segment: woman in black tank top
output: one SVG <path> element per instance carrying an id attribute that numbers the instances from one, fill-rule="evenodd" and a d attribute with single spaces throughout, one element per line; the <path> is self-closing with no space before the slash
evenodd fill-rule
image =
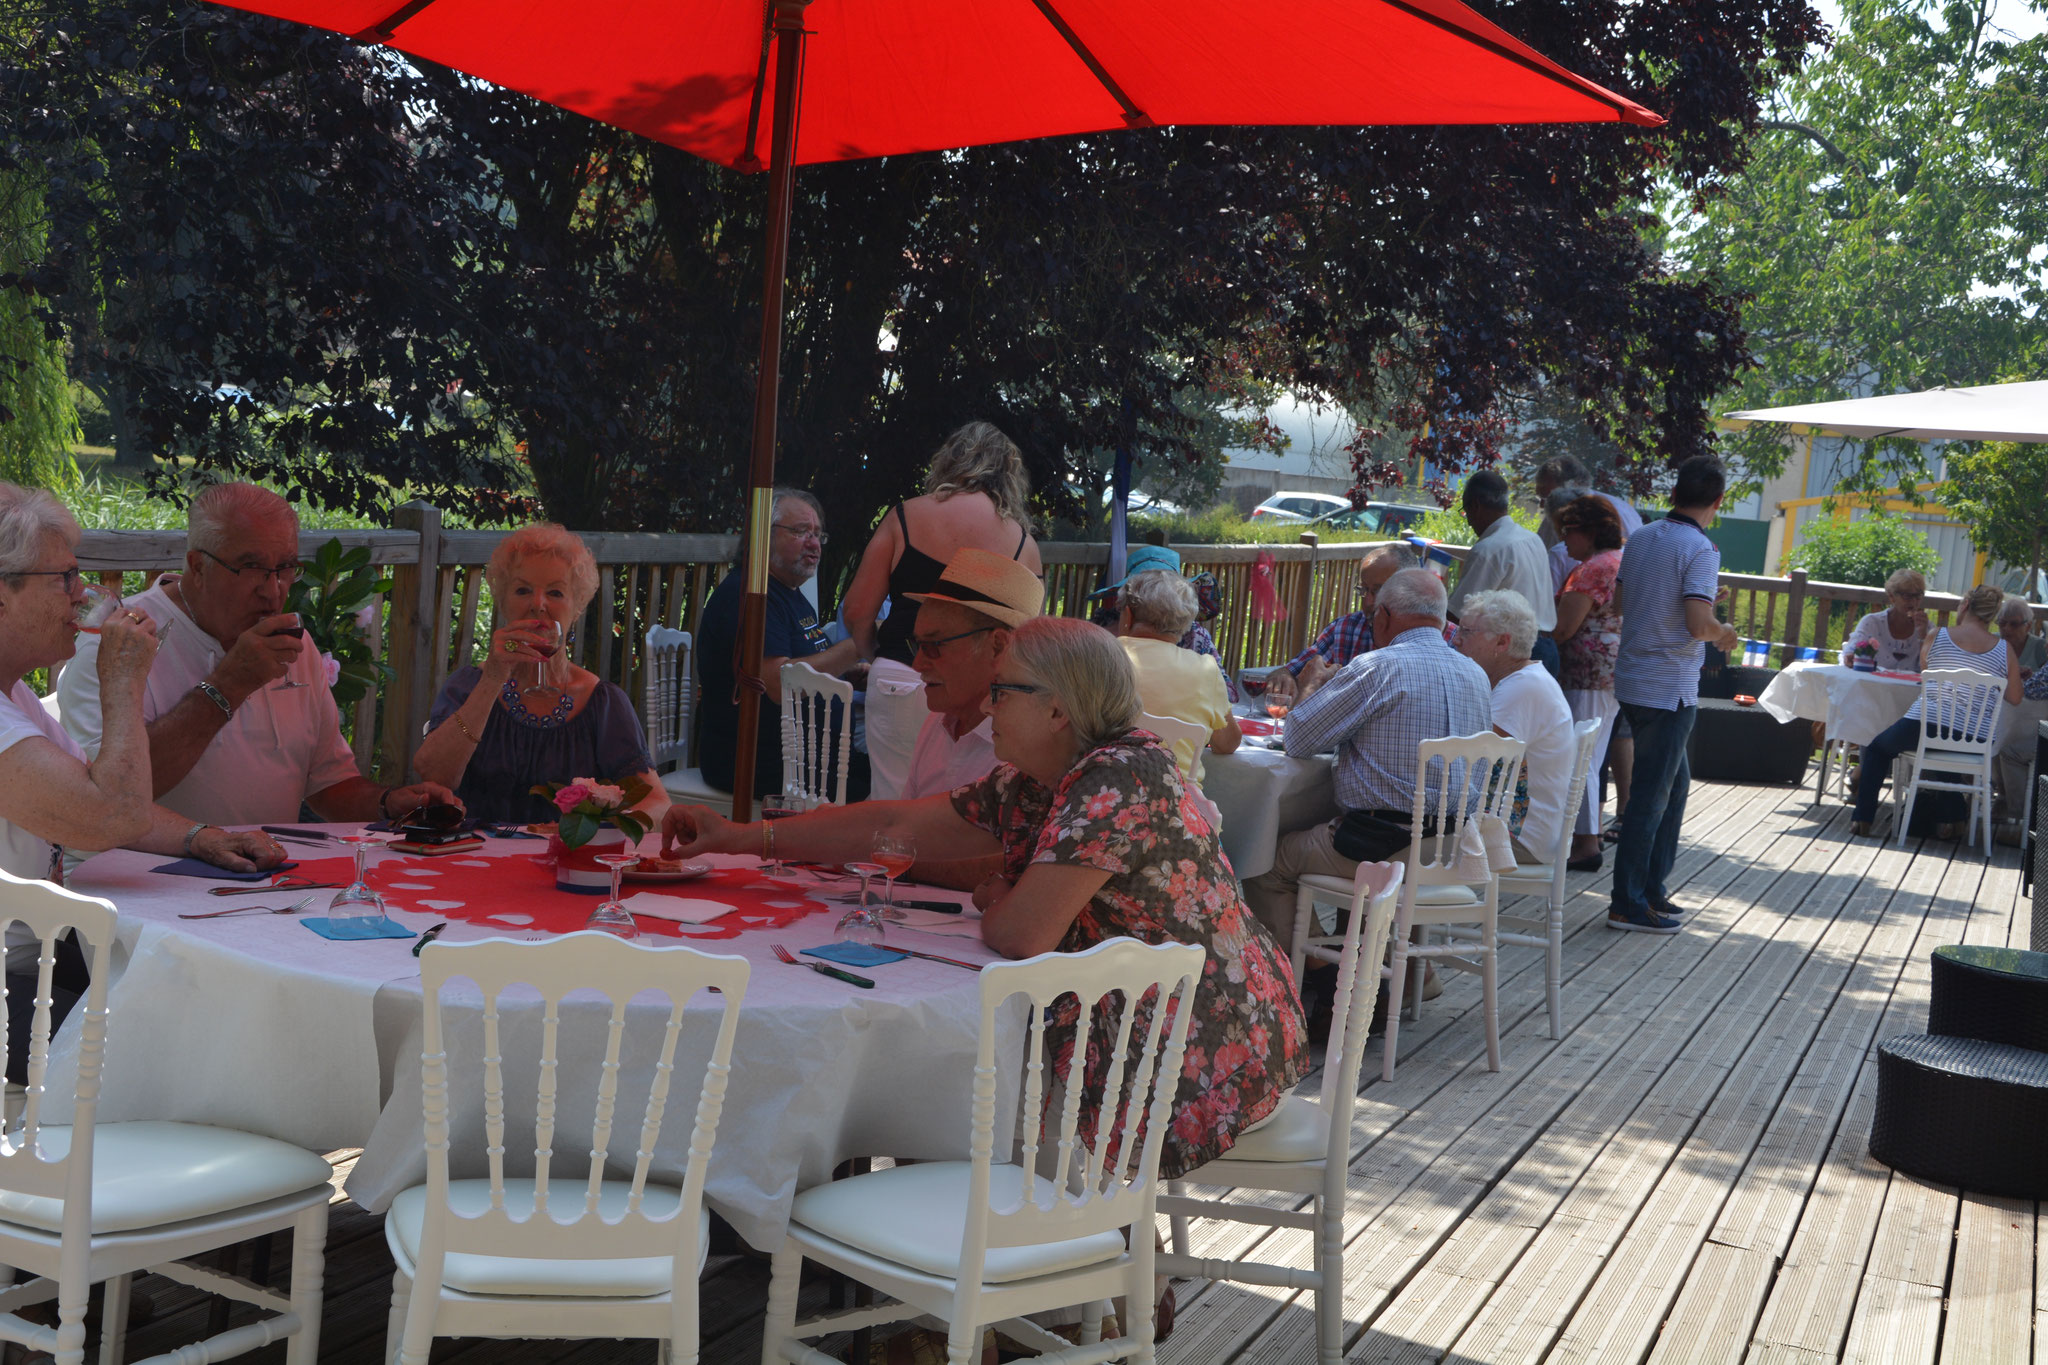
<path id="1" fill-rule="evenodd" d="M 903 549 L 887 580 L 889 613 L 877 626 L 875 657 L 912 666 L 915 646 L 911 643 L 919 604 L 907 595 L 927 593 L 936 588 L 947 565 L 917 547 L 911 537 L 903 502 L 899 501 L 892 510 L 901 531 Z M 1021 528 L 1011 555 L 1013 559 L 1020 557 L 1029 538 L 1028 528 Z"/>

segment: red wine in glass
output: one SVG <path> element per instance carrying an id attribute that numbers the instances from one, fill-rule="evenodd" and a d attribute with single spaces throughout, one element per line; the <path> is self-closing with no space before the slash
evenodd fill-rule
<path id="1" fill-rule="evenodd" d="M 532 646 L 542 657 L 544 661 L 536 666 L 536 676 L 533 684 L 522 689 L 525 694 L 532 694 L 554 690 L 547 681 L 548 663 L 559 651 L 562 634 L 560 623 L 550 619 L 539 623 L 546 633 L 531 641 Z"/>

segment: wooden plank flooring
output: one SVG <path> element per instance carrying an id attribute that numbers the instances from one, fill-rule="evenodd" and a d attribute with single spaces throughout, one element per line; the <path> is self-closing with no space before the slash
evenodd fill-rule
<path id="1" fill-rule="evenodd" d="M 1684 933 L 1667 938 L 1606 931 L 1607 873 L 1573 878 L 1564 955 L 1564 1037 L 1549 1038 L 1539 952 L 1506 949 L 1500 981 L 1501 1071 L 1486 1071 L 1476 978 L 1454 974 L 1418 1024 L 1404 1024 L 1397 1079 L 1382 1085 L 1374 1046 L 1354 1126 L 1345 1266 L 1347 1360 L 1363 1362 L 1651 1362 L 1655 1365 L 1920 1365 L 2048 1365 L 2048 1221 L 2035 1204 L 1945 1188 L 1893 1173 L 1867 1155 L 1878 1040 L 1924 1027 L 1931 949 L 1955 941 L 2025 945 L 2029 916 L 2015 849 L 1984 855 L 1946 843 L 1850 841 L 1840 805 L 1811 806 L 1808 791 L 1704 783 L 1694 790 L 1673 898 L 1692 909 Z M 1289 1365 L 1314 1359 L 1311 1304 L 1288 1290 L 1182 1283 L 1178 1328 L 1160 1361 Z M 379 1220 L 336 1197 L 322 1361 L 366 1365 L 381 1358 L 390 1272 Z M 766 1263 L 732 1254 L 712 1258 L 703 1288 L 703 1358 L 721 1365 L 757 1360 Z M 451 1341 L 437 1344 L 435 1361 L 606 1363 L 653 1358 L 649 1344 Z M 1302 1231 L 1195 1224 L 1196 1254 L 1308 1264 L 1309 1239 Z M 152 1280 L 157 1320 L 130 1335 L 131 1359 L 191 1339 L 206 1311 L 187 1291 Z"/>

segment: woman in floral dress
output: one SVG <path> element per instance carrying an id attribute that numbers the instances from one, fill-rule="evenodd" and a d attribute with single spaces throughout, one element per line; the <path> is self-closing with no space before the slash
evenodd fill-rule
<path id="1" fill-rule="evenodd" d="M 1577 816 L 1570 868 L 1596 872 L 1601 866 L 1599 773 L 1619 710 L 1614 691 L 1614 671 L 1621 630 L 1617 581 L 1625 534 L 1612 504 L 1598 494 L 1577 498 L 1555 515 L 1569 555 L 1580 561 L 1567 578 L 1557 600 L 1557 623 L 1552 635 L 1559 645 L 1562 689 L 1575 722 L 1596 718 L 1603 722 L 1594 748 L 1585 793 Z"/>
<path id="2" fill-rule="evenodd" d="M 772 837 L 777 855 L 829 863 L 865 858 L 877 832 L 911 834 L 923 858 L 948 861 L 1001 853 L 1001 870 L 976 890 L 985 942 L 1012 959 L 1055 950 L 1075 953 L 1112 937 L 1199 944 L 1208 950 L 1169 1131 L 1163 1138 L 1159 1177 L 1172 1179 L 1229 1151 L 1240 1133 L 1268 1116 L 1309 1065 L 1306 1026 L 1287 958 L 1245 904 L 1214 827 L 1191 799 L 1170 752 L 1134 724 L 1139 710 L 1127 658 L 1112 635 L 1071 618 L 1037 618 L 1018 628 L 1000 666 L 988 705 L 999 764 L 986 778 L 947 794 L 907 802 L 865 802 L 777 820 L 771 829 L 736 825 L 701 807 L 673 807 L 664 826 L 664 850 L 759 852 Z M 1104 1038 L 1092 1037 L 1085 1061 L 1082 1132 L 1093 1132 L 1111 1059 Z M 1073 1044 L 1071 1012 L 1054 1044 L 1054 1066 L 1064 1072 Z"/>

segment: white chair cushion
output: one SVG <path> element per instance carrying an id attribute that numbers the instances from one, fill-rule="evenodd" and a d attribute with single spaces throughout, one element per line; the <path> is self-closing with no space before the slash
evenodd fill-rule
<path id="1" fill-rule="evenodd" d="M 1476 906 L 1483 903 L 1470 887 L 1458 884 L 1418 885 L 1413 903 L 1419 906 L 1441 907 Z"/>
<path id="2" fill-rule="evenodd" d="M 967 1162 L 931 1162 L 893 1168 L 820 1185 L 798 1194 L 791 1209 L 791 1222 L 851 1247 L 937 1277 L 955 1276 L 965 1227 L 970 1168 Z M 1126 1247 L 1120 1232 L 1108 1231 L 1084 1237 L 1046 1243 L 987 1249 L 982 1280 L 987 1283 L 1004 1283 L 1092 1265 L 1122 1256 Z M 1023 1173 L 1012 1164 L 991 1166 L 991 1206 L 1002 1209 L 1020 1202 Z M 1038 1199 L 1046 1200 L 1055 1188 L 1044 1177 L 1033 1177 Z"/>
<path id="3" fill-rule="evenodd" d="M 334 1171 L 326 1160 L 291 1144 L 234 1130 L 194 1124 L 154 1121 L 95 1124 L 91 1232 L 103 1234 L 154 1228 L 245 1208 L 328 1184 Z M 0 1221 L 52 1232 L 62 1231 L 62 1200 L 0 1190 Z M 60 1159 L 70 1151 L 71 1127 L 44 1126 L 38 1129 L 39 1145 L 49 1159 Z"/>
<path id="4" fill-rule="evenodd" d="M 705 805 L 722 810 L 730 808 L 733 793 L 715 788 L 704 779 L 701 768 L 694 768 L 680 769 L 661 775 L 662 784 L 672 802 Z"/>
<path id="5" fill-rule="evenodd" d="M 553 1260 L 450 1252 L 444 1259 L 443 1284 L 463 1293 L 500 1296 L 642 1298 L 670 1293 L 675 1271 L 672 1257 Z M 396 1197 L 386 1215 L 387 1238 L 408 1274 L 416 1263 L 428 1192 L 425 1186 L 413 1186 Z M 490 1208 L 490 1183 L 487 1178 L 450 1181 L 449 1206 L 465 1216 L 477 1216 Z M 584 1181 L 551 1182 L 551 1216 L 564 1218 L 582 1209 Z M 648 1184 L 642 1206 L 655 1219 L 671 1217 L 682 1201 L 679 1188 Z M 599 1212 L 614 1220 L 623 1213 L 630 1186 L 624 1181 L 606 1181 L 599 1195 Z M 508 1179 L 505 1183 L 506 1207 L 515 1215 L 532 1212 L 533 1181 Z M 699 1208 L 696 1273 L 701 1273 L 708 1246 L 709 1212 Z"/>
<path id="6" fill-rule="evenodd" d="M 1323 1159 L 1327 1156 L 1330 1134 L 1328 1117 L 1317 1102 L 1291 1093 L 1283 1097 L 1267 1120 L 1238 1134 L 1235 1145 L 1219 1159 L 1229 1161 L 1293 1163 Z M 1189 1178 L 1199 1181 L 1199 1172 Z"/>

